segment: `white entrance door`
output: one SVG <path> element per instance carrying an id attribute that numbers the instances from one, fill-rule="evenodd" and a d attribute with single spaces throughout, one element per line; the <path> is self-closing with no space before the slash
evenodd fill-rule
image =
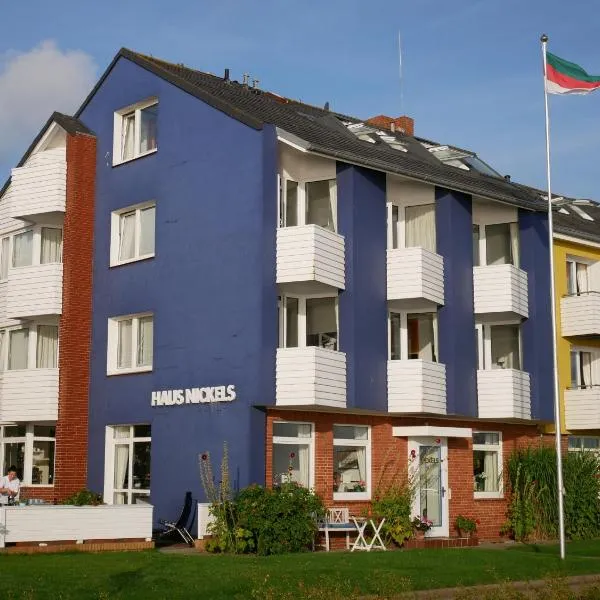
<path id="1" fill-rule="evenodd" d="M 425 517 L 433 522 L 431 529 L 426 533 L 426 537 L 449 537 L 448 461 L 447 438 L 420 438 L 409 438 L 408 443 L 410 472 L 415 486 L 415 494 L 413 506 L 413 516 L 419 515 Z"/>

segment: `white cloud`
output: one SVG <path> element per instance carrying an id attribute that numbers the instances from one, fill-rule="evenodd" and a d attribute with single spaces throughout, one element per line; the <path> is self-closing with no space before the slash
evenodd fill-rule
<path id="1" fill-rule="evenodd" d="M 62 51 L 53 40 L 46 40 L 27 52 L 22 53 L 11 51 L 0 55 L 0 163 L 20 157 L 53 111 L 71 113 L 76 110 L 91 89 L 96 79 L 96 66 L 91 56 L 81 51 Z"/>

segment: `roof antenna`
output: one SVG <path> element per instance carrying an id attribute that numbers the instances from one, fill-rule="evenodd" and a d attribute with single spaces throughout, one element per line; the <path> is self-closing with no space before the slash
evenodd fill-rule
<path id="1" fill-rule="evenodd" d="M 329 111 L 330 109 L 330 104 L 328 100 L 326 103 L 325 101 L 324 109 L 325 111 Z"/>
<path id="2" fill-rule="evenodd" d="M 229 82 L 230 80 L 230 70 L 229 68 L 225 68 L 224 72 L 224 76 L 223 78 L 225 82 Z"/>
<path id="3" fill-rule="evenodd" d="M 403 83 L 403 75 L 402 54 L 401 33 L 399 29 L 398 36 L 398 40 L 399 62 L 399 71 L 400 93 L 400 114 L 404 114 L 404 106 Z"/>
<path id="4" fill-rule="evenodd" d="M 260 83 L 260 80 L 256 79 L 253 79 L 252 82 L 252 88 L 255 89 L 257 88 L 259 83 Z"/>
<path id="5" fill-rule="evenodd" d="M 243 79 L 242 84 L 243 85 L 247 86 L 248 84 L 249 79 L 249 75 L 248 73 L 244 73 L 243 75 Z"/>

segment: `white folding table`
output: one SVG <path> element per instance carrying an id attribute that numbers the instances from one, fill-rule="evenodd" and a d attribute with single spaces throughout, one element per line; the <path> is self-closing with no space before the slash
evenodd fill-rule
<path id="1" fill-rule="evenodd" d="M 364 550 L 368 552 L 374 549 L 387 550 L 380 535 L 382 527 L 385 522 L 385 518 L 382 518 L 380 522 L 376 525 L 373 519 L 361 519 L 354 517 L 352 517 L 358 533 L 358 535 L 352 547 L 351 551 L 360 550 Z M 370 542 L 367 542 L 365 536 L 366 529 L 369 524 L 373 531 L 373 536 Z"/>

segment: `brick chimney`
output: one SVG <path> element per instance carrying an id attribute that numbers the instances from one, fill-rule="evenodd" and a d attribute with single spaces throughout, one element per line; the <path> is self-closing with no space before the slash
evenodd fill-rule
<path id="1" fill-rule="evenodd" d="M 414 137 L 414 121 L 412 118 L 405 115 L 395 118 L 384 115 L 380 115 L 369 119 L 365 122 L 381 129 L 386 129 L 400 132 Z"/>

